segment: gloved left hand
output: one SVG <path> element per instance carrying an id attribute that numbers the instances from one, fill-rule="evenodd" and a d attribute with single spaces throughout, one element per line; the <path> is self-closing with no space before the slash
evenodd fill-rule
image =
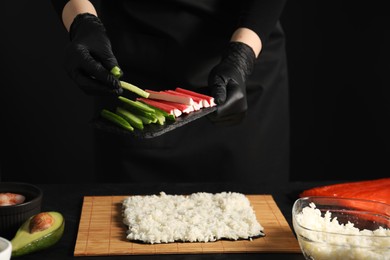
<path id="1" fill-rule="evenodd" d="M 223 56 L 221 62 L 212 69 L 208 78 L 208 84 L 211 94 L 214 98 L 218 106 L 216 111 L 208 116 L 211 121 L 217 124 L 224 125 L 232 125 L 240 123 L 245 116 L 247 111 L 246 84 L 247 77 L 252 73 L 256 59 L 255 53 L 251 47 L 244 43 L 240 42 L 230 42 L 230 43 Z"/>
<path id="2" fill-rule="evenodd" d="M 71 41 L 66 50 L 65 68 L 68 74 L 83 91 L 89 95 L 119 95 L 123 92 L 118 79 L 122 74 L 116 58 L 113 53 L 110 41 L 106 33 L 105 27 L 101 21 L 97 16 L 87 13 L 83 13 L 76 16 L 70 28 L 69 32 Z"/>

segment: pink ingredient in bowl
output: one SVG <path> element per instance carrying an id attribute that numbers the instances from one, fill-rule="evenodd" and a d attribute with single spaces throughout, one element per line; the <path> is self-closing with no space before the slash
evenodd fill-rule
<path id="1" fill-rule="evenodd" d="M 7 206 L 20 204 L 24 202 L 25 200 L 25 196 L 19 194 L 11 193 L 0 193 L 0 206 Z"/>

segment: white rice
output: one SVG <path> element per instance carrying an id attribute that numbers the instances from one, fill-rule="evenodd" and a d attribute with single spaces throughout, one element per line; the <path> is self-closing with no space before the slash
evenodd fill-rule
<path id="1" fill-rule="evenodd" d="M 229 239 L 233 240 L 246 239 L 263 235 L 263 228 L 257 220 L 253 209 L 249 201 L 246 196 L 240 193 L 230 192 L 223 192 L 214 194 L 202 192 L 194 193 L 187 196 L 181 195 L 170 195 L 162 192 L 158 195 L 140 196 L 130 196 L 123 201 L 123 223 L 128 226 L 127 235 L 127 239 L 132 240 L 141 241 L 145 243 L 166 243 L 179 241 L 186 242 L 206 242 L 215 241 L 221 239 Z"/>
<path id="2" fill-rule="evenodd" d="M 296 222 L 303 227 L 296 226 L 295 230 L 298 236 L 299 242 L 301 247 L 306 254 L 316 260 L 323 259 L 360 259 L 365 260 L 369 259 L 390 260 L 390 229 L 380 227 L 375 230 L 360 230 L 355 227 L 353 223 L 349 222 L 345 224 L 339 223 L 336 216 L 332 218 L 331 214 L 328 210 L 322 218 L 321 211 L 317 209 L 315 204 L 311 202 L 310 207 L 303 208 L 302 212 L 296 215 Z M 322 231 L 320 232 L 314 232 L 310 230 Z"/>

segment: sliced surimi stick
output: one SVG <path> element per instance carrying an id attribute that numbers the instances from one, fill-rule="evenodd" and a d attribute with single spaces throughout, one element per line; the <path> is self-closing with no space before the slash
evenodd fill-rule
<path id="1" fill-rule="evenodd" d="M 166 112 L 175 116 L 175 117 L 179 117 L 182 113 L 180 110 L 175 107 L 171 105 L 165 104 L 159 101 L 150 99 L 148 98 L 137 98 L 137 100 L 145 103 L 160 109 Z"/>
<path id="2" fill-rule="evenodd" d="M 155 100 L 158 102 L 175 107 L 175 108 L 180 110 L 183 113 L 187 113 L 187 114 L 194 111 L 194 109 L 192 105 L 188 105 L 179 103 L 173 102 L 162 100 Z"/>
<path id="3" fill-rule="evenodd" d="M 192 96 L 198 97 L 203 99 L 203 106 L 205 107 L 216 106 L 216 103 L 214 102 L 214 98 L 210 96 L 202 94 L 189 90 L 181 88 L 179 88 L 179 87 L 175 89 L 176 91 Z"/>
<path id="4" fill-rule="evenodd" d="M 161 91 L 145 90 L 149 94 L 148 98 L 151 99 L 162 100 L 179 103 L 183 104 L 190 105 L 192 106 L 194 103 L 193 99 L 190 96 L 186 95 L 180 96 L 182 95 L 176 95 L 169 93 L 165 91 Z"/>
<path id="5" fill-rule="evenodd" d="M 202 108 L 203 106 L 203 99 L 195 96 L 191 96 L 191 98 L 192 98 L 194 102 L 193 106 L 195 110 L 198 110 Z M 187 96 L 189 95 L 184 93 L 183 93 L 173 90 L 164 90 L 167 92 L 174 95 Z"/>

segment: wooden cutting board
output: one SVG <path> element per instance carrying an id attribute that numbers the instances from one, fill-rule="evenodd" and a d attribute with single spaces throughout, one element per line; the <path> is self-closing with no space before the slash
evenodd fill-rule
<path id="1" fill-rule="evenodd" d="M 157 244 L 142 244 L 132 242 L 126 239 L 126 233 L 127 227 L 123 224 L 121 213 L 122 200 L 129 196 L 85 196 L 83 202 L 82 209 L 74 253 L 74 256 L 96 256 L 119 255 L 142 255 L 165 254 L 187 254 L 220 253 L 301 253 L 297 240 L 277 205 L 271 195 L 247 195 L 256 213 L 257 219 L 264 228 L 265 237 L 257 238 L 252 240 L 228 241 L 224 240 L 220 241 L 204 243 L 179 243 Z"/>

